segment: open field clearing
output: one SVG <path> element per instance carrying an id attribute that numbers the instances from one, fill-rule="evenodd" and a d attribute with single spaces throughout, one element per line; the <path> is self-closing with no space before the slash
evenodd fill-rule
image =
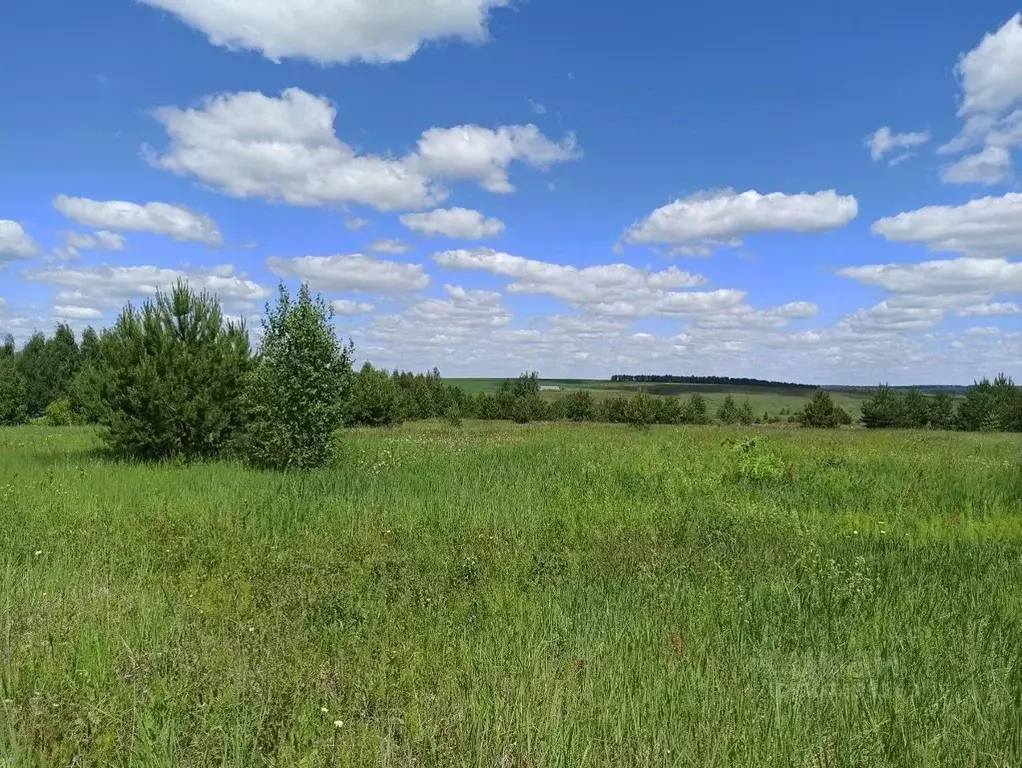
<path id="1" fill-rule="evenodd" d="M 335 468 L 291 476 L 256 472 L 231 464 L 137 466 L 97 458 L 90 429 L 27 427 L 0 430 L 0 681 L 0 763 L 12 766 L 1012 766 L 1022 763 L 1022 481 L 1019 436 L 936 433 L 577 426 L 419 423 L 393 430 L 340 433 Z"/>

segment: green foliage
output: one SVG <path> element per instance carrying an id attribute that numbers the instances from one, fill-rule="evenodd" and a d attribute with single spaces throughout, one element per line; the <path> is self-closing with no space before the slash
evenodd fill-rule
<path id="1" fill-rule="evenodd" d="M 47 403 L 67 397 L 73 381 L 81 366 L 81 353 L 77 342 L 74 333 L 66 323 L 61 323 L 57 327 L 53 336 L 46 341 L 45 354 L 50 381 L 47 397 Z"/>
<path id="2" fill-rule="evenodd" d="M 823 389 L 817 389 L 808 403 L 803 409 L 800 415 L 799 420 L 803 427 L 818 428 L 835 428 L 842 424 L 850 423 L 850 416 L 841 408 L 835 404 L 829 392 Z"/>
<path id="3" fill-rule="evenodd" d="M 97 378 L 100 418 L 108 446 L 119 455 L 143 460 L 212 458 L 221 454 L 245 423 L 242 402 L 244 378 L 250 366 L 249 342 L 244 327 L 224 323 L 218 299 L 206 293 L 195 294 L 181 281 L 167 294 L 160 292 L 139 310 L 127 305 L 113 328 L 103 335 L 100 353 L 101 375 Z"/>
<path id="4" fill-rule="evenodd" d="M 880 385 L 869 399 L 864 402 L 861 407 L 861 420 L 864 426 L 871 429 L 899 427 L 902 423 L 902 404 L 899 395 L 887 385 Z"/>
<path id="5" fill-rule="evenodd" d="M 562 400 L 564 409 L 565 418 L 569 420 L 578 422 L 583 421 L 591 421 L 594 419 L 596 410 L 592 395 L 589 390 L 580 389 L 570 391 Z"/>
<path id="6" fill-rule="evenodd" d="M 346 403 L 352 391 L 352 345 L 345 346 L 337 338 L 332 323 L 332 308 L 320 297 L 312 298 L 307 284 L 302 285 L 295 301 L 282 282 L 278 288 L 277 304 L 273 307 L 267 305 L 263 325 L 262 348 L 248 381 L 246 392 L 247 413 L 250 420 L 242 445 L 243 454 L 254 466 L 280 470 L 302 470 L 325 466 L 331 459 L 331 435 L 342 423 Z"/>
<path id="7" fill-rule="evenodd" d="M 785 467 L 780 458 L 775 454 L 757 447 L 758 443 L 757 438 L 748 438 L 741 441 L 726 439 L 723 444 L 731 449 L 731 460 L 725 470 L 725 478 L 732 482 L 742 482 L 758 484 L 779 480 L 784 475 Z"/>
<path id="8" fill-rule="evenodd" d="M 372 368 L 370 363 L 366 362 L 358 373 L 354 375 L 352 390 L 345 420 L 346 426 L 366 426 L 370 427 L 391 426 L 403 422 L 402 407 L 396 382 L 387 371 Z"/>
<path id="9" fill-rule="evenodd" d="M 750 402 L 746 399 L 738 409 L 737 414 L 737 422 L 746 426 L 751 425 L 756 421 L 755 416 Z"/>
<path id="10" fill-rule="evenodd" d="M 919 429 L 924 428 L 928 425 L 930 416 L 930 407 L 927 398 L 916 389 L 911 389 L 901 395 L 901 405 L 900 410 L 901 418 L 899 426 L 912 429 Z"/>
<path id="11" fill-rule="evenodd" d="M 716 415 L 716 420 L 722 424 L 728 425 L 738 423 L 740 416 L 738 407 L 732 395 L 728 394 L 717 410 Z"/>
<path id="12" fill-rule="evenodd" d="M 451 405 L 448 409 L 444 417 L 444 420 L 447 425 L 453 428 L 460 428 L 463 426 L 463 422 L 460 408 L 455 405 Z"/>
<path id="13" fill-rule="evenodd" d="M 55 400 L 48 405 L 45 411 L 45 423 L 49 426 L 69 426 L 75 424 L 75 416 L 69 399 L 65 397 Z"/>
<path id="14" fill-rule="evenodd" d="M 631 397 L 627 403 L 626 414 L 626 422 L 633 427 L 641 428 L 645 428 L 654 423 L 656 416 L 656 406 L 654 398 L 645 392 L 641 391 Z"/>
<path id="15" fill-rule="evenodd" d="M 86 367 L 98 363 L 100 356 L 100 335 L 89 325 L 83 332 L 80 348 L 80 362 L 82 367 Z"/>
<path id="16" fill-rule="evenodd" d="M 49 363 L 46 346 L 46 336 L 40 332 L 35 332 L 23 346 L 17 357 L 18 365 L 23 377 L 26 391 L 26 408 L 30 418 L 39 417 L 44 413 L 46 405 L 50 402 L 51 386 Z"/>
<path id="17" fill-rule="evenodd" d="M 705 424 L 709 422 L 708 407 L 705 399 L 700 393 L 696 393 L 690 396 L 683 409 L 683 422 L 691 424 Z"/>
<path id="18" fill-rule="evenodd" d="M 928 422 L 933 429 L 948 430 L 955 428 L 955 403 L 950 394 L 944 391 L 939 391 L 928 401 L 928 412 L 927 416 Z"/>
<path id="19" fill-rule="evenodd" d="M 628 423 L 629 399 L 622 396 L 614 396 L 605 399 L 599 403 L 597 410 L 598 421 L 609 423 Z"/>
<path id="20" fill-rule="evenodd" d="M 27 395 L 27 388 L 25 378 L 21 371 L 13 354 L 1 353 L 0 358 L 0 426 L 18 425 L 24 423 L 28 418 Z"/>

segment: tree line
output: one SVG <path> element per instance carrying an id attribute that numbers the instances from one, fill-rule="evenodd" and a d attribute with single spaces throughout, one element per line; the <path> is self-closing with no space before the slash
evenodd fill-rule
<path id="1" fill-rule="evenodd" d="M 303 285 L 294 298 L 281 284 L 275 305 L 265 307 L 259 349 L 252 349 L 246 326 L 225 321 L 217 298 L 180 284 L 137 307 L 127 304 L 112 327 L 99 331 L 89 327 L 79 341 L 66 322 L 57 326 L 51 338 L 36 332 L 19 350 L 9 334 L 0 347 L 0 425 L 39 420 L 52 425 L 98 424 L 112 452 L 139 459 L 240 457 L 257 466 L 285 469 L 319 466 L 328 460 L 332 436 L 339 427 L 388 426 L 412 420 L 442 418 L 455 425 L 465 418 L 519 422 L 567 420 L 633 424 L 743 424 L 793 422 L 807 427 L 832 428 L 853 422 L 825 389 L 817 389 L 801 411 L 756 414 L 748 399 L 740 403 L 729 393 L 712 413 L 704 396 L 658 397 L 643 391 L 597 399 L 589 390 L 576 389 L 551 398 L 543 397 L 536 372 L 505 380 L 496 392 L 469 393 L 444 381 L 436 368 L 426 374 L 375 368 L 369 362 L 354 370 L 354 346 L 337 338 L 329 305 Z M 977 382 L 962 398 L 879 386 L 862 405 L 861 423 L 868 428 L 925 428 L 979 431 L 1022 431 L 1022 389 L 1005 375 Z M 766 382 L 722 377 L 668 377 L 683 383 Z"/>
<path id="2" fill-rule="evenodd" d="M 978 381 L 957 401 L 950 393 L 943 390 L 929 396 L 915 389 L 900 391 L 886 385 L 878 386 L 861 406 L 861 421 L 864 426 L 872 429 L 895 428 L 915 429 L 928 428 L 944 430 L 1022 432 L 1022 387 L 1016 385 L 1010 377 L 1000 374 L 992 381 L 987 378 Z"/>
<path id="3" fill-rule="evenodd" d="M 739 387 L 780 388 L 813 390 L 817 389 L 816 385 L 772 381 L 753 378 L 713 376 L 638 374 L 616 374 L 610 377 L 612 382 L 631 383 L 667 383 Z"/>

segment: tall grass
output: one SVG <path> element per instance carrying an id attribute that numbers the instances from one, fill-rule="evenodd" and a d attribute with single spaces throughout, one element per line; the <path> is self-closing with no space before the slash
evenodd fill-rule
<path id="1" fill-rule="evenodd" d="M 25 428 L 0 430 L 0 765 L 169 766 L 1016 766 L 1022 763 L 1022 494 L 1018 436 L 764 430 L 753 445 L 740 443 L 751 431 L 686 427 L 635 431 L 617 426 L 413 425 L 392 431 L 340 434 L 336 468 L 294 477 L 260 473 L 229 464 L 137 466 L 107 462 L 91 454 L 95 439 L 88 430 Z"/>

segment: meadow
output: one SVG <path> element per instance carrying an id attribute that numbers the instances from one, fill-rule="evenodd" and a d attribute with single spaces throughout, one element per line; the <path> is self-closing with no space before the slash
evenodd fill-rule
<path id="1" fill-rule="evenodd" d="M 258 472 L 229 462 L 149 465 L 118 463 L 99 455 L 91 428 L 0 428 L 0 766 L 469 766 L 511 768 L 606 766 L 1019 766 L 1022 760 L 1022 438 L 1009 434 L 687 427 L 636 429 L 620 426 L 424 422 L 387 430 L 338 432 L 333 467 L 297 476 Z"/>

